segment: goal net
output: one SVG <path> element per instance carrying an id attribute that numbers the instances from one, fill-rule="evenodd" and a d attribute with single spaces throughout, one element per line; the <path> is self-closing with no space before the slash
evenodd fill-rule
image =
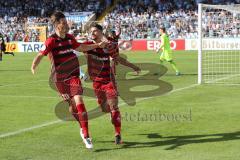
<path id="1" fill-rule="evenodd" d="M 240 5 L 211 5 L 199 4 L 198 15 L 198 45 L 199 43 L 198 52 L 198 83 L 225 84 L 240 84 Z"/>

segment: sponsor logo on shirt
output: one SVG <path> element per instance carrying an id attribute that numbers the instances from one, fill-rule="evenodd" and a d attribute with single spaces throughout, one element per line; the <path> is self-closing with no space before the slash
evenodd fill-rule
<path id="1" fill-rule="evenodd" d="M 66 49 L 68 50 L 60 51 L 59 50 L 59 54 L 64 54 L 75 51 L 72 49 Z"/>
<path id="2" fill-rule="evenodd" d="M 100 57 L 93 55 L 91 55 L 93 59 L 103 61 L 108 61 L 110 59 L 107 57 Z"/>

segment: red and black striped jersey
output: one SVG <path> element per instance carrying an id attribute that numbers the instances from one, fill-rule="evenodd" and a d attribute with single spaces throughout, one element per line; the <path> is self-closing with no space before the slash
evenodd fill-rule
<path id="1" fill-rule="evenodd" d="M 101 48 L 99 48 L 85 52 L 86 56 L 87 56 L 88 66 L 88 72 L 90 77 L 93 81 L 97 81 L 101 82 L 106 83 L 110 81 L 114 80 L 114 75 L 111 70 L 110 61 L 110 57 L 114 59 L 115 58 L 118 56 L 118 52 L 116 52 L 117 46 L 118 45 L 111 40 L 113 39 L 108 39 L 109 41 L 109 45 L 107 45 L 107 47 L 103 49 Z M 88 41 L 83 44 L 94 44 L 94 42 L 92 41 Z"/>
<path id="2" fill-rule="evenodd" d="M 78 48 L 81 44 L 77 42 L 75 38 L 70 34 L 66 34 L 66 38 L 60 38 L 57 34 L 53 34 L 46 40 L 40 52 L 43 55 L 49 55 L 49 57 L 52 63 L 52 77 L 54 81 L 63 81 L 68 79 L 72 77 L 78 77 L 79 75 L 79 62 L 77 56 L 73 53 L 74 49 Z"/>
<path id="3" fill-rule="evenodd" d="M 118 43 L 120 36 L 118 35 L 114 36 L 116 37 L 110 38 L 109 36 L 108 40 L 109 39 L 113 42 L 117 44 L 117 47 L 116 52 L 119 53 L 119 48 Z"/>
<path id="4" fill-rule="evenodd" d="M 111 39 L 115 42 L 119 42 L 118 41 L 120 38 L 119 34 L 118 36 L 117 34 L 116 36 Z"/>

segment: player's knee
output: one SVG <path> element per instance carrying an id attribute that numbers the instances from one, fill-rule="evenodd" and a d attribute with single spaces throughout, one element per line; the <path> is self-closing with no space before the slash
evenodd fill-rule
<path id="1" fill-rule="evenodd" d="M 73 114 L 76 113 L 77 113 L 77 109 L 73 106 L 69 106 L 69 113 Z"/>
<path id="2" fill-rule="evenodd" d="M 158 60 L 163 61 L 164 61 L 164 58 L 161 58 Z"/>
<path id="3" fill-rule="evenodd" d="M 111 111 L 119 111 L 119 109 L 117 105 L 111 105 L 109 106 Z"/>
<path id="4" fill-rule="evenodd" d="M 109 113 L 111 110 L 109 105 L 105 102 L 106 103 L 103 103 L 100 105 L 102 112 Z"/>
<path id="5" fill-rule="evenodd" d="M 111 100 L 109 101 L 108 102 L 108 106 L 109 106 L 111 110 L 117 109 L 118 108 L 117 101 L 115 100 Z"/>
<path id="6" fill-rule="evenodd" d="M 75 113 L 73 111 L 73 107 L 71 106 L 69 106 L 69 113 L 73 113 L 71 114 Z"/>
<path id="7" fill-rule="evenodd" d="M 75 95 L 73 98 L 75 102 L 76 105 L 80 104 L 84 104 L 83 99 L 81 95 Z"/>

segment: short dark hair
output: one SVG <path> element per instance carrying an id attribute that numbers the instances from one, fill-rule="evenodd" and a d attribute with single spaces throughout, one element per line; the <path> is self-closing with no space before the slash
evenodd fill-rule
<path id="1" fill-rule="evenodd" d="M 62 13 L 64 12 L 59 11 L 55 11 L 51 16 L 51 21 L 52 25 L 54 25 L 60 21 L 60 19 L 65 18 L 66 18 L 64 14 Z"/>
<path id="2" fill-rule="evenodd" d="M 90 26 L 93 27 L 94 27 L 101 31 L 103 31 L 103 27 L 99 24 L 95 23 Z"/>
<path id="3" fill-rule="evenodd" d="M 163 26 L 162 26 L 159 28 L 163 30 L 163 32 L 166 32 L 166 28 Z"/>

